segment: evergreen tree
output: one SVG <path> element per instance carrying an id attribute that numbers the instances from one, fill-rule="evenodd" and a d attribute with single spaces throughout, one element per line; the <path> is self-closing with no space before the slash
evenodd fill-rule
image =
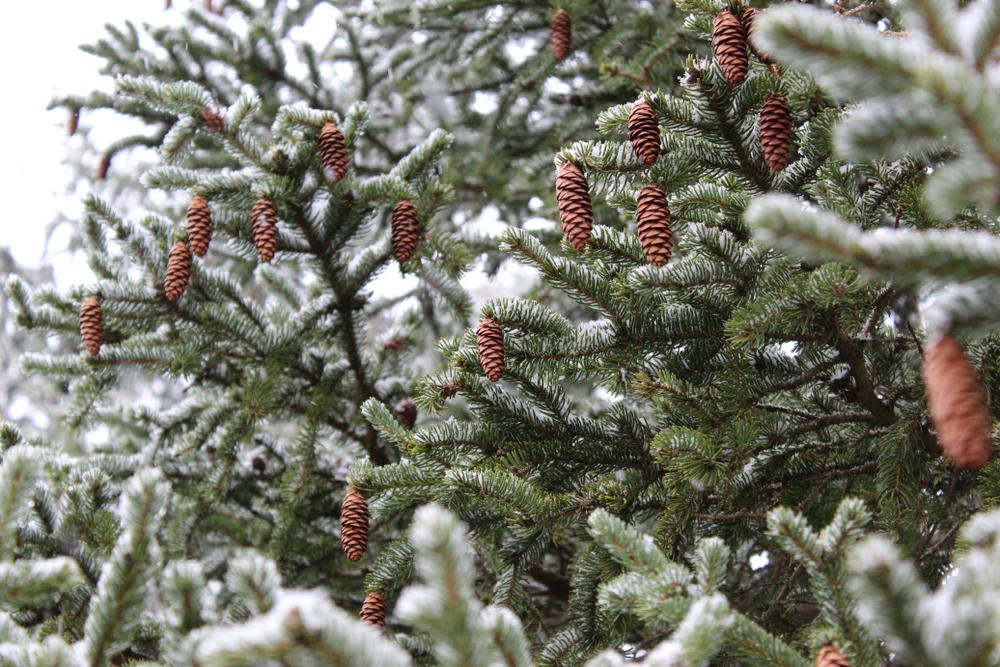
<path id="1" fill-rule="evenodd" d="M 158 147 L 163 162 L 141 177 L 141 187 L 173 193 L 162 210 L 130 224 L 107 202 L 91 196 L 81 226 L 96 281 L 63 294 L 11 280 L 7 291 L 28 330 L 83 339 L 79 354 L 28 355 L 25 368 L 69 382 L 79 440 L 26 439 L 11 425 L 0 430 L 0 662 L 18 665 L 110 664 L 577 665 L 974 665 L 999 664 L 1000 467 L 992 458 L 991 416 L 998 409 L 996 184 L 999 93 L 991 75 L 1000 15 L 996 0 L 906 2 L 897 14 L 878 5 L 756 8 L 720 0 L 571 2 L 559 7 L 513 2 L 344 3 L 327 48 L 296 41 L 297 29 L 314 28 L 325 2 L 230 1 L 191 12 L 182 27 L 117 30 L 91 49 L 105 58 L 118 93 L 61 100 L 73 112 L 107 107 L 145 121 L 153 134 L 122 139 L 105 156 L 138 144 Z M 527 297 L 490 299 L 471 329 L 461 276 L 472 254 L 482 250 L 488 271 L 510 256 L 541 279 Z M 375 274 L 396 261 L 416 279 L 417 308 L 400 316 L 400 299 L 378 297 Z M 496 205 L 510 224 L 497 249 L 460 225 L 484 203 Z M 412 353 L 439 335 L 442 367 L 417 383 Z M 159 377 L 175 389 L 125 402 L 112 389 Z"/>

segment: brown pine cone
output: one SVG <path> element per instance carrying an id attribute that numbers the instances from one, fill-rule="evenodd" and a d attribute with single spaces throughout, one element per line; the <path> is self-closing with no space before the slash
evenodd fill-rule
<path id="1" fill-rule="evenodd" d="M 714 22 L 712 38 L 713 50 L 725 77 L 729 85 L 736 85 L 744 80 L 749 66 L 747 54 L 747 47 L 746 32 L 742 23 L 730 10 L 724 9 L 719 13 Z"/>
<path id="2" fill-rule="evenodd" d="M 438 385 L 440 389 L 441 397 L 447 400 L 451 398 L 458 394 L 459 388 L 458 384 L 453 382 L 452 382 L 441 385 Z"/>
<path id="3" fill-rule="evenodd" d="M 261 198 L 253 205 L 251 212 L 253 240 L 258 252 L 261 261 L 267 263 L 272 260 L 276 251 L 278 238 L 278 230 L 277 225 L 278 213 L 271 201 L 266 198 Z"/>
<path id="4" fill-rule="evenodd" d="M 201 112 L 201 117 L 206 126 L 212 131 L 222 133 L 225 128 L 225 122 L 222 116 L 215 110 L 209 107 L 205 107 Z"/>
<path id="5" fill-rule="evenodd" d="M 396 415 L 401 424 L 408 429 L 412 429 L 415 425 L 418 413 L 417 405 L 411 399 L 402 399 L 397 405 L 395 409 Z"/>
<path id="6" fill-rule="evenodd" d="M 172 247 L 169 253 L 164 284 L 164 291 L 167 299 L 172 302 L 177 301 L 185 290 L 191 275 L 192 260 L 190 251 L 186 243 L 178 240 Z"/>
<path id="7" fill-rule="evenodd" d="M 770 169 L 777 172 L 783 170 L 788 164 L 791 158 L 792 142 L 792 121 L 790 109 L 784 97 L 777 93 L 771 93 L 762 108 L 759 119 L 759 132 L 763 155 Z"/>
<path id="8" fill-rule="evenodd" d="M 323 168 L 327 172 L 333 183 L 339 182 L 347 173 L 349 157 L 344 135 L 338 127 L 332 122 L 326 122 L 321 129 L 317 142 Z"/>
<path id="9" fill-rule="evenodd" d="M 104 153 L 99 164 L 97 172 L 97 178 L 100 180 L 105 180 L 107 179 L 112 159 L 112 153 Z"/>
<path id="10" fill-rule="evenodd" d="M 74 108 L 70 110 L 67 122 L 67 130 L 68 136 L 74 136 L 78 130 L 81 110 L 78 108 Z"/>
<path id="11" fill-rule="evenodd" d="M 650 184 L 643 188 L 637 199 L 636 218 L 637 229 L 641 245 L 646 258 L 656 266 L 663 266 L 670 260 L 673 246 L 673 235 L 670 227 L 671 221 L 667 198 L 664 191 L 656 185 Z"/>
<path id="12" fill-rule="evenodd" d="M 628 138 L 637 156 L 644 165 L 648 167 L 655 163 L 660 153 L 660 131 L 656 115 L 652 107 L 643 101 L 635 105 L 629 115 L 627 129 Z"/>
<path id="13" fill-rule="evenodd" d="M 769 54 L 757 47 L 754 42 L 754 22 L 757 17 L 762 12 L 752 7 L 745 7 L 741 19 L 747 39 L 747 43 L 752 53 L 757 57 L 759 61 L 766 65 L 772 65 L 773 61 Z"/>
<path id="14" fill-rule="evenodd" d="M 350 487 L 347 491 L 342 502 L 340 518 L 341 542 L 342 549 L 347 558 L 352 561 L 359 561 L 365 553 L 368 541 L 369 519 L 368 505 L 363 495 L 355 487 Z"/>
<path id="15" fill-rule="evenodd" d="M 409 200 L 401 200 L 394 207 L 391 214 L 391 237 L 394 256 L 401 265 L 412 258 L 417 246 L 420 229 L 419 217 L 415 205 Z"/>
<path id="16" fill-rule="evenodd" d="M 103 339 L 103 317 L 101 304 L 96 297 L 87 297 L 82 301 L 79 316 L 81 339 L 86 349 L 92 357 L 98 357 Z"/>
<path id="17" fill-rule="evenodd" d="M 568 56 L 571 50 L 572 39 L 571 18 L 568 12 L 563 9 L 559 9 L 553 16 L 551 20 L 551 44 L 553 53 L 556 60 L 561 60 Z"/>
<path id="18" fill-rule="evenodd" d="M 367 593 L 359 614 L 361 620 L 379 628 L 384 627 L 385 612 L 386 610 L 384 597 L 380 592 L 375 591 Z"/>
<path id="19" fill-rule="evenodd" d="M 923 371 L 927 403 L 938 440 L 945 454 L 958 468 L 977 469 L 987 463 L 992 453 L 990 418 L 985 395 L 980 386 L 978 376 L 959 342 L 951 334 L 946 334 L 932 343 L 926 350 Z"/>
<path id="20" fill-rule="evenodd" d="M 556 178 L 556 197 L 561 227 L 566 237 L 575 250 L 582 251 L 586 248 L 591 234 L 593 222 L 592 205 L 586 178 L 578 166 L 568 160 L 560 168 Z"/>
<path id="21" fill-rule="evenodd" d="M 193 198 L 187 210 L 187 229 L 188 239 L 194 254 L 200 257 L 207 253 L 212 235 L 211 211 L 207 200 L 199 195 Z"/>
<path id="22" fill-rule="evenodd" d="M 826 643 L 820 650 L 816 659 L 815 667 L 850 667 L 850 664 L 845 656 L 831 643 Z"/>
<path id="23" fill-rule="evenodd" d="M 505 368 L 505 355 L 503 333 L 499 324 L 491 318 L 486 317 L 481 320 L 476 332 L 476 338 L 480 364 L 488 379 L 492 382 L 497 382 L 503 375 Z"/>

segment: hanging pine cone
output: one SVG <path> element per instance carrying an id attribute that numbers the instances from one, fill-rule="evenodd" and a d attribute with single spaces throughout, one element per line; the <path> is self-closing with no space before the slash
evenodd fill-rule
<path id="1" fill-rule="evenodd" d="M 749 66 L 747 54 L 747 45 L 746 32 L 742 23 L 730 10 L 724 9 L 719 14 L 714 21 L 712 38 L 713 50 L 725 77 L 729 85 L 736 85 L 744 80 Z"/>
<path id="2" fill-rule="evenodd" d="M 368 505 L 363 495 L 355 487 L 350 487 L 347 491 L 342 502 L 340 519 L 341 541 L 342 550 L 348 559 L 355 562 L 361 559 L 365 552 L 368 541 L 369 519 Z"/>
<path id="3" fill-rule="evenodd" d="M 78 108 L 74 108 L 70 110 L 67 122 L 67 132 L 68 136 L 74 136 L 78 130 L 81 110 Z"/>
<path id="4" fill-rule="evenodd" d="M 367 593 L 359 614 L 361 620 L 379 628 L 384 627 L 385 611 L 385 601 L 383 595 L 377 591 Z"/>
<path id="5" fill-rule="evenodd" d="M 502 376 L 505 369 L 503 332 L 499 324 L 491 318 L 486 317 L 481 320 L 476 332 L 476 338 L 480 364 L 488 379 L 492 382 L 497 382 Z"/>
<path id="6" fill-rule="evenodd" d="M 656 115 L 652 107 L 644 102 L 635 104 L 628 118 L 627 135 L 633 149 L 640 160 L 646 166 L 652 166 L 656 161 L 660 152 L 660 130 Z"/>
<path id="7" fill-rule="evenodd" d="M 570 14 L 563 9 L 559 9 L 553 16 L 551 22 L 551 43 L 554 56 L 556 60 L 561 60 L 568 56 L 571 50 L 572 37 L 571 20 Z"/>
<path id="8" fill-rule="evenodd" d="M 267 263 L 272 260 L 277 247 L 278 233 L 277 223 L 278 213 L 273 204 L 266 198 L 261 198 L 253 206 L 251 212 L 253 239 L 261 261 Z"/>
<path id="9" fill-rule="evenodd" d="M 664 191 L 656 185 L 650 184 L 643 188 L 637 199 L 636 220 L 638 234 L 643 251 L 647 259 L 656 266 L 663 266 L 670 260 L 673 244 L 673 234 L 670 227 L 671 221 L 667 198 Z"/>
<path id="10" fill-rule="evenodd" d="M 324 170 L 328 173 L 333 183 L 339 182 L 347 173 L 349 157 L 344 135 L 338 127 L 332 122 L 326 122 L 321 129 L 318 139 L 318 148 Z"/>
<path id="11" fill-rule="evenodd" d="M 87 297 L 82 301 L 79 316 L 81 339 L 86 349 L 92 357 L 98 357 L 103 339 L 103 317 L 101 304 L 96 297 Z"/>
<path id="12" fill-rule="evenodd" d="M 164 281 L 164 291 L 167 299 L 172 302 L 177 301 L 185 290 L 191 275 L 191 253 L 186 243 L 179 241 L 174 244 L 169 252 L 166 273 Z"/>
<path id="13" fill-rule="evenodd" d="M 187 210 L 187 231 L 189 243 L 194 254 L 200 257 L 207 253 L 212 235 L 211 211 L 207 200 L 199 195 L 193 198 Z"/>
<path id="14" fill-rule="evenodd" d="M 790 109 L 784 97 L 776 93 L 771 93 L 762 108 L 759 119 L 759 131 L 761 144 L 764 157 L 770 169 L 777 172 L 783 170 L 788 164 L 791 158 L 792 140 L 792 121 Z"/>
<path id="15" fill-rule="evenodd" d="M 747 39 L 747 43 L 752 53 L 757 57 L 759 61 L 766 65 L 770 65 L 774 62 L 769 55 L 756 46 L 754 39 L 754 21 L 761 12 L 753 7 L 745 7 L 741 19 Z"/>
<path id="16" fill-rule="evenodd" d="M 415 205 L 409 200 L 401 200 L 394 207 L 391 214 L 391 237 L 394 256 L 401 265 L 410 260 L 416 250 L 420 229 L 419 217 Z"/>
<path id="17" fill-rule="evenodd" d="M 850 667 L 850 664 L 845 656 L 831 643 L 826 643 L 820 650 L 817 656 L 815 667 Z"/>
<path id="18" fill-rule="evenodd" d="M 205 107 L 201 112 L 201 117 L 206 126 L 212 131 L 222 133 L 225 128 L 225 122 L 222 116 L 215 110 L 209 107 Z"/>
<path id="19" fill-rule="evenodd" d="M 592 205 L 586 178 L 578 166 L 568 161 L 560 167 L 556 180 L 556 197 L 561 227 L 566 237 L 575 250 L 582 251 L 586 248 L 591 234 L 593 222 Z"/>
<path id="20" fill-rule="evenodd" d="M 417 405 L 411 399 L 402 399 L 397 405 L 395 409 L 396 415 L 401 424 L 408 429 L 412 429 L 415 425 L 418 413 Z"/>
<path id="21" fill-rule="evenodd" d="M 100 180 L 106 180 L 110 169 L 112 158 L 113 157 L 111 153 L 104 153 L 99 164 L 97 172 L 97 178 Z"/>
<path id="22" fill-rule="evenodd" d="M 940 337 L 926 349 L 923 372 L 926 396 L 931 418 L 937 434 L 937 438 L 946 456 L 959 468 L 978 469 L 988 461 L 991 455 L 990 418 L 985 395 L 981 388 L 977 374 L 959 342 L 951 334 Z"/>

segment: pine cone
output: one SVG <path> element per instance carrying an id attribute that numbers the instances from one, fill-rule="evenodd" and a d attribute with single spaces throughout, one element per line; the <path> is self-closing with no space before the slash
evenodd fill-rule
<path id="1" fill-rule="evenodd" d="M 759 134 L 764 158 L 772 171 L 781 171 L 787 166 L 791 158 L 792 138 L 792 121 L 790 109 L 784 97 L 777 93 L 771 93 L 761 109 L 759 120 Z"/>
<path id="2" fill-rule="evenodd" d="M 224 131 L 225 127 L 225 122 L 222 116 L 215 110 L 209 107 L 205 107 L 201 112 L 201 117 L 206 126 L 211 130 L 220 133 Z"/>
<path id="3" fill-rule="evenodd" d="M 490 382 L 497 382 L 502 376 L 505 369 L 503 332 L 499 324 L 491 318 L 486 317 L 481 320 L 476 332 L 476 338 L 480 364 Z"/>
<path id="4" fill-rule="evenodd" d="M 188 239 L 194 254 L 200 257 L 207 253 L 212 235 L 212 225 L 210 208 L 206 199 L 200 195 L 193 198 L 187 210 L 187 229 Z"/>
<path id="5" fill-rule="evenodd" d="M 643 251 L 647 259 L 656 266 L 663 266 L 670 260 L 673 244 L 673 235 L 670 227 L 671 221 L 667 198 L 664 191 L 656 185 L 651 184 L 642 189 L 637 199 L 636 220 L 638 234 Z"/>
<path id="6" fill-rule="evenodd" d="M 341 541 L 342 549 L 348 559 L 355 562 L 361 559 L 365 552 L 368 540 L 369 518 L 368 506 L 364 497 L 357 489 L 350 487 L 347 491 L 342 502 L 340 519 Z"/>
<path id="7" fill-rule="evenodd" d="M 420 229 L 419 217 L 415 205 L 409 200 L 401 200 L 394 207 L 391 214 L 391 237 L 394 256 L 401 265 L 410 260 L 416 250 Z"/>
<path id="8" fill-rule="evenodd" d="M 754 22 L 756 18 L 762 12 L 752 7 L 745 7 L 741 19 L 747 39 L 747 43 L 751 51 L 757 58 L 761 62 L 766 65 L 772 65 L 773 61 L 769 54 L 763 51 L 754 44 Z"/>
<path id="9" fill-rule="evenodd" d="M 644 165 L 648 167 L 655 163 L 660 153 L 660 132 L 657 117 L 651 106 L 644 101 L 635 105 L 630 113 L 628 120 L 627 132 L 628 138 L 636 154 Z"/>
<path id="10" fill-rule="evenodd" d="M 831 643 L 826 643 L 820 650 L 816 659 L 815 667 L 850 667 L 850 664 L 845 656 Z"/>
<path id="11" fill-rule="evenodd" d="M 724 8 L 714 20 L 712 39 L 713 49 L 727 82 L 731 85 L 736 85 L 744 80 L 749 66 L 747 54 L 747 45 L 746 32 L 742 23 L 730 10 Z"/>
<path id="12" fill-rule="evenodd" d="M 416 404 L 411 399 L 402 399 L 397 405 L 395 409 L 396 415 L 401 424 L 408 429 L 412 429 L 416 422 L 418 411 Z"/>
<path id="13" fill-rule="evenodd" d="M 559 9 L 553 16 L 551 22 L 551 43 L 554 56 L 556 60 L 561 60 L 568 56 L 571 50 L 572 37 L 571 20 L 570 14 L 563 9 Z"/>
<path id="14" fill-rule="evenodd" d="M 277 223 L 278 213 L 275 207 L 267 198 L 261 198 L 253 206 L 251 212 L 253 239 L 261 261 L 268 263 L 273 259 L 277 247 L 278 233 Z"/>
<path id="15" fill-rule="evenodd" d="M 568 160 L 560 168 L 556 178 L 556 198 L 562 230 L 572 246 L 578 251 L 583 251 L 586 247 L 591 234 L 593 222 L 592 205 L 586 178 L 578 166 Z"/>
<path id="16" fill-rule="evenodd" d="M 112 158 L 113 157 L 111 153 L 104 153 L 99 164 L 97 172 L 97 178 L 100 180 L 106 180 L 110 169 Z"/>
<path id="17" fill-rule="evenodd" d="M 179 241 L 174 244 L 169 252 L 166 273 L 164 281 L 164 291 L 167 299 L 172 302 L 177 301 L 185 290 L 190 278 L 192 261 L 190 251 L 186 243 Z"/>
<path id="18" fill-rule="evenodd" d="M 938 440 L 946 456 L 959 468 L 978 469 L 988 461 L 992 451 L 990 419 L 985 396 L 980 386 L 977 374 L 958 341 L 952 335 L 944 335 L 931 344 L 926 350 L 923 371 L 927 403 Z"/>
<path id="19" fill-rule="evenodd" d="M 347 173 L 349 157 L 344 135 L 338 127 L 332 122 L 326 122 L 321 129 L 318 139 L 318 148 L 324 170 L 328 172 L 333 183 L 339 182 Z"/>
<path id="20" fill-rule="evenodd" d="M 442 385 L 438 385 L 440 389 L 440 393 L 442 397 L 447 400 L 453 397 L 458 393 L 459 389 L 458 383 L 450 382 Z"/>
<path id="21" fill-rule="evenodd" d="M 102 307 L 97 298 L 93 297 L 87 297 L 82 301 L 79 316 L 81 339 L 90 356 L 97 357 L 100 351 L 104 333 Z"/>
<path id="22" fill-rule="evenodd" d="M 384 627 L 384 621 L 386 608 L 383 595 L 377 591 L 367 593 L 359 614 L 361 620 L 379 628 Z"/>
<path id="23" fill-rule="evenodd" d="M 74 108 L 70 110 L 67 122 L 67 132 L 68 136 L 74 136 L 78 130 L 79 122 L 81 113 L 79 108 Z"/>

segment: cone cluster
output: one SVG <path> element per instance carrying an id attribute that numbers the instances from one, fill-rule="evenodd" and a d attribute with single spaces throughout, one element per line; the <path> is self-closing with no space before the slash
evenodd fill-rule
<path id="1" fill-rule="evenodd" d="M 777 93 L 771 93 L 762 108 L 759 119 L 759 134 L 764 158 L 771 170 L 776 172 L 784 169 L 790 161 L 792 146 L 792 121 L 790 109 L 787 102 L 783 96 Z"/>
<path id="2" fill-rule="evenodd" d="M 333 184 L 343 179 L 347 172 L 349 159 L 345 138 L 341 130 L 332 122 L 326 122 L 321 129 L 317 142 L 323 168 L 329 175 Z"/>
<path id="3" fill-rule="evenodd" d="M 993 450 L 990 435 L 990 419 L 985 394 L 981 388 L 977 374 L 959 342 L 948 333 L 935 341 L 926 350 L 923 370 L 927 403 L 938 441 L 947 457 L 959 468 L 978 469 L 988 461 Z"/>
<path id="4" fill-rule="evenodd" d="M 93 357 L 97 357 L 100 351 L 104 333 L 102 307 L 97 298 L 93 297 L 87 297 L 82 301 L 79 315 L 81 339 L 89 354 Z"/>
<path id="5" fill-rule="evenodd" d="M 647 167 L 652 166 L 656 161 L 660 152 L 660 130 L 656 115 L 652 107 L 643 101 L 633 106 L 628 119 L 627 134 L 629 141 L 639 160 Z"/>
<path id="6" fill-rule="evenodd" d="M 359 614 L 361 620 L 374 626 L 380 628 L 384 627 L 385 612 L 386 610 L 384 596 L 378 591 L 368 592 L 365 598 Z"/>
<path id="7" fill-rule="evenodd" d="M 193 253 L 200 257 L 204 256 L 208 250 L 212 235 L 212 225 L 210 208 L 206 199 L 200 195 L 193 198 L 187 210 L 186 218 L 188 239 Z"/>
<path id="8" fill-rule="evenodd" d="M 850 664 L 845 656 L 831 643 L 826 643 L 820 650 L 817 656 L 815 666 L 818 667 L 850 667 Z"/>
<path id="9" fill-rule="evenodd" d="M 261 198 L 253 206 L 251 210 L 252 228 L 252 236 L 261 261 L 267 263 L 272 260 L 277 247 L 278 233 L 277 225 L 278 213 L 272 202 L 266 198 Z"/>
<path id="10" fill-rule="evenodd" d="M 191 253 L 186 243 L 178 240 L 169 251 L 166 274 L 164 280 L 164 292 L 167 299 L 172 302 L 177 301 L 184 292 L 191 277 L 192 259 Z"/>
<path id="11" fill-rule="evenodd" d="M 505 369 L 505 356 L 503 332 L 499 324 L 491 318 L 486 317 L 481 320 L 476 332 L 476 338 L 480 364 L 488 379 L 492 382 L 497 382 L 502 376 Z"/>
<path id="12" fill-rule="evenodd" d="M 576 251 L 582 251 L 586 248 L 592 231 L 593 221 L 592 205 L 587 180 L 580 168 L 574 163 L 567 161 L 560 167 L 556 179 L 556 197 L 561 227 L 567 239 Z"/>
<path id="13" fill-rule="evenodd" d="M 394 257 L 401 264 L 410 260 L 414 254 L 418 241 L 420 229 L 419 217 L 415 205 L 409 200 L 402 200 L 394 206 L 391 215 L 391 238 Z"/>
<path id="14" fill-rule="evenodd" d="M 739 84 L 745 79 L 749 66 L 747 51 L 747 39 L 745 27 L 739 18 L 728 9 L 724 9 L 717 16 L 713 25 L 712 42 L 713 50 L 727 82 L 731 85 Z"/>
<path id="15" fill-rule="evenodd" d="M 553 16 L 551 22 L 551 44 L 553 53 L 556 60 L 561 60 L 568 56 L 571 50 L 572 36 L 571 18 L 568 12 L 563 9 L 559 9 Z"/>
<path id="16" fill-rule="evenodd" d="M 665 193 L 660 187 L 650 184 L 643 188 L 637 199 L 636 222 L 639 239 L 645 256 L 653 264 L 657 266 L 663 266 L 670 260 L 674 241 L 671 229 L 671 221 L 667 198 Z"/>
<path id="17" fill-rule="evenodd" d="M 348 559 L 355 562 L 360 560 L 364 554 L 368 544 L 369 515 L 367 502 L 364 497 L 357 489 L 350 487 L 344 497 L 341 508 L 340 520 L 341 542 L 342 550 Z"/>
<path id="18" fill-rule="evenodd" d="M 745 7 L 741 16 L 741 21 L 743 25 L 747 39 L 747 43 L 751 51 L 758 60 L 767 65 L 771 65 L 773 61 L 769 54 L 760 49 L 755 43 L 754 38 L 754 22 L 756 18 L 761 12 L 755 8 L 751 7 Z"/>
<path id="19" fill-rule="evenodd" d="M 225 122 L 223 118 L 216 110 L 209 107 L 202 108 L 202 110 L 200 115 L 206 127 L 215 132 L 223 132 L 225 128 Z"/>
<path id="20" fill-rule="evenodd" d="M 418 413 L 417 405 L 411 399 L 402 399 L 397 405 L 395 409 L 396 415 L 401 424 L 408 429 L 412 429 L 415 425 Z"/>

